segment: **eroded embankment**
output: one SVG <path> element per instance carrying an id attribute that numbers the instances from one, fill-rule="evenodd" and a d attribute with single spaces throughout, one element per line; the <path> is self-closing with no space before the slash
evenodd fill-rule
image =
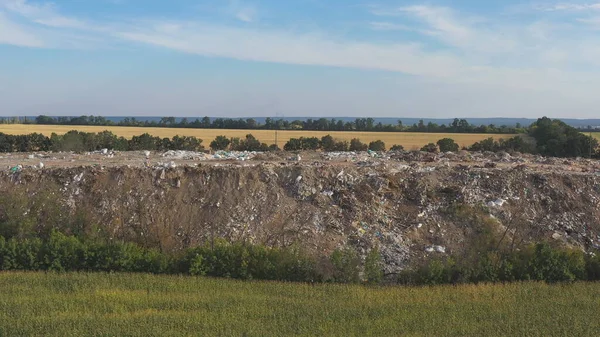
<path id="1" fill-rule="evenodd" d="M 522 165 L 510 168 L 480 168 L 465 166 L 416 167 L 396 162 L 383 165 L 364 166 L 345 163 L 334 165 L 326 163 L 299 164 L 267 162 L 251 166 L 219 166 L 181 167 L 173 169 L 80 167 L 22 171 L 0 175 L 0 218 L 6 230 L 18 231 L 24 225 L 41 232 L 56 227 L 73 233 L 84 232 L 88 235 L 127 240 L 169 251 L 195 246 L 217 237 L 276 246 L 297 243 L 314 253 L 329 253 L 339 246 L 350 245 L 365 253 L 370 247 L 379 246 L 387 273 L 393 274 L 415 261 L 433 255 L 458 253 L 473 245 L 487 232 L 513 245 L 548 239 L 587 249 L 598 245 L 600 229 L 600 177 L 590 173 L 537 172 Z"/>

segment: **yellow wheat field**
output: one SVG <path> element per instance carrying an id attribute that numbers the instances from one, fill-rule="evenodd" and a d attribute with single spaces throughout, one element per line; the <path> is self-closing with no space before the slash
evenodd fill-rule
<path id="1" fill-rule="evenodd" d="M 229 137 L 245 137 L 249 132 L 262 142 L 269 144 L 275 144 L 276 132 L 272 130 L 245 130 L 211 129 L 160 128 L 150 127 L 87 126 L 39 125 L 5 124 L 0 126 L 0 132 L 8 134 L 27 134 L 37 132 L 48 136 L 53 133 L 63 134 L 71 130 L 76 130 L 86 132 L 99 132 L 108 130 L 119 136 L 130 138 L 145 133 L 161 137 L 172 137 L 176 135 L 185 136 L 194 136 L 203 140 L 206 146 L 217 136 L 222 135 Z M 320 138 L 328 134 L 332 135 L 336 139 L 349 141 L 354 138 L 358 138 L 363 142 L 367 143 L 376 140 L 382 140 L 389 147 L 396 145 L 402 145 L 406 149 L 420 148 L 428 143 L 434 143 L 443 138 L 452 138 L 461 146 L 469 146 L 474 143 L 490 137 L 497 139 L 510 137 L 514 135 L 483 134 L 422 133 L 376 132 L 351 132 L 343 131 L 339 132 L 315 131 L 277 131 L 277 145 L 281 147 L 291 138 L 308 137 L 316 137 Z"/>

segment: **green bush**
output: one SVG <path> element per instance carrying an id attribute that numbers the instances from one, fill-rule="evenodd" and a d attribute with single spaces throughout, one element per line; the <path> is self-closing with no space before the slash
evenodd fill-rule
<path id="1" fill-rule="evenodd" d="M 370 142 L 369 147 L 368 149 L 372 151 L 382 152 L 386 151 L 386 147 L 384 142 L 380 140 L 378 140 Z"/>
<path id="2" fill-rule="evenodd" d="M 347 247 L 343 249 L 338 249 L 333 252 L 330 259 L 334 268 L 333 281 L 341 283 L 355 283 L 359 282 L 360 264 L 360 259 L 356 251 L 352 247 Z"/>
<path id="3" fill-rule="evenodd" d="M 436 153 L 439 151 L 437 145 L 433 143 L 429 143 L 421 148 L 421 151 L 426 152 L 432 153 Z"/>
<path id="4" fill-rule="evenodd" d="M 370 284 L 378 284 L 382 282 L 383 278 L 383 267 L 380 253 L 378 248 L 374 246 L 374 248 L 370 250 L 365 259 L 364 269 L 364 273 L 365 281 Z"/>
<path id="5" fill-rule="evenodd" d="M 437 141 L 437 147 L 438 145 L 440 151 L 443 152 L 456 152 L 459 150 L 459 146 L 453 139 L 449 138 L 444 138 Z"/>

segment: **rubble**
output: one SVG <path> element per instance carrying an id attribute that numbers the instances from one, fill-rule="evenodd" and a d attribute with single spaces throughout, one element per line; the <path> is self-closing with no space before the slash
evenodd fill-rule
<path id="1" fill-rule="evenodd" d="M 550 239 L 587 250 L 600 246 L 600 165 L 598 161 L 579 158 L 567 161 L 530 155 L 499 153 L 460 153 L 391 152 L 387 153 L 353 152 L 303 152 L 290 158 L 290 153 L 217 152 L 213 154 L 200 152 L 170 151 L 151 157 L 149 152 L 116 153 L 109 158 L 110 150 L 88 154 L 36 154 L 34 158 L 46 158 L 37 166 L 26 166 L 28 155 L 4 155 L 1 159 L 0 194 L 26 193 L 33 198 L 38 190 L 50 191 L 65 207 L 64 212 L 87 216 L 86 224 L 102 224 L 102 232 L 118 239 L 160 243 L 162 249 L 176 250 L 200 244 L 216 237 L 280 246 L 298 243 L 305 248 L 323 254 L 345 245 L 355 246 L 362 256 L 376 245 L 381 252 L 386 275 L 393 275 L 427 255 L 461 252 L 473 230 L 466 221 L 468 214 L 454 215 L 458 205 L 488 217 L 495 226 L 510 239 L 532 241 Z"/>

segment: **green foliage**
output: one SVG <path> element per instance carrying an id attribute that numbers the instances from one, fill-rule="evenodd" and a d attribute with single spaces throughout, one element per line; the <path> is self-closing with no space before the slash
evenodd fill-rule
<path id="1" fill-rule="evenodd" d="M 393 145 L 390 149 L 390 151 L 404 151 L 404 146 L 400 145 Z"/>
<path id="2" fill-rule="evenodd" d="M 363 151 L 367 151 L 368 147 L 368 145 L 361 142 L 360 139 L 356 138 L 354 138 L 350 141 L 349 150 L 350 151 L 358 151 L 356 152 Z"/>
<path id="3" fill-rule="evenodd" d="M 564 157 L 590 157 L 596 154 L 598 146 L 598 140 L 592 137 L 583 134 L 578 130 L 570 126 L 559 120 L 554 120 L 544 117 L 539 119 L 529 127 L 529 135 L 535 139 L 537 143 L 537 152 L 545 156 Z"/>
<path id="4" fill-rule="evenodd" d="M 364 277 L 366 282 L 370 284 L 378 284 L 382 282 L 383 278 L 383 266 L 381 256 L 378 248 L 376 246 L 370 250 L 365 259 L 364 270 Z"/>
<path id="5" fill-rule="evenodd" d="M 287 151 L 297 151 L 302 150 L 302 143 L 300 139 L 295 138 L 291 138 L 284 146 L 284 150 Z"/>
<path id="6" fill-rule="evenodd" d="M 482 253 L 475 262 L 457 264 L 454 258 L 450 257 L 445 259 L 435 259 L 411 272 L 404 273 L 399 281 L 403 283 L 424 284 L 435 284 L 478 283 L 483 282 L 488 283 L 522 281 L 543 281 L 548 283 L 563 282 L 600 280 L 600 265 L 596 254 L 585 255 L 581 250 L 562 248 L 553 248 L 550 244 L 544 242 L 528 246 L 516 252 L 508 252 L 490 251 Z"/>
<path id="7" fill-rule="evenodd" d="M 436 153 L 439 151 L 437 145 L 433 143 L 429 143 L 421 148 L 421 151 L 426 152 L 432 153 Z"/>
<path id="8" fill-rule="evenodd" d="M 322 150 L 325 151 L 335 151 L 335 140 L 331 135 L 327 135 L 323 137 L 322 137 L 320 142 Z"/>
<path id="9" fill-rule="evenodd" d="M 208 244 L 189 250 L 184 259 L 180 265 L 192 275 L 245 279 L 280 280 L 305 282 L 313 281 L 318 277 L 314 261 L 295 247 L 285 248 L 268 248 L 263 246 L 238 243 L 231 244 L 218 239 L 213 245 Z"/>
<path id="10" fill-rule="evenodd" d="M 444 138 L 437 141 L 437 147 L 438 145 L 440 151 L 443 152 L 457 152 L 459 149 L 459 145 L 452 139 L 448 138 Z"/>
<path id="11" fill-rule="evenodd" d="M 342 249 L 338 249 L 333 252 L 330 258 L 331 263 L 334 269 L 333 280 L 340 283 L 357 283 L 360 279 L 359 275 L 360 273 L 360 259 L 356 251 L 352 247 L 347 247 Z"/>
<path id="12" fill-rule="evenodd" d="M 384 142 L 380 140 L 378 140 L 370 142 L 368 149 L 372 151 L 382 152 L 386 151 L 386 147 Z"/>
<path id="13" fill-rule="evenodd" d="M 229 146 L 231 144 L 231 140 L 225 136 L 221 135 L 222 136 L 217 136 L 210 144 L 210 148 L 215 151 L 224 150 L 226 150 Z"/>

